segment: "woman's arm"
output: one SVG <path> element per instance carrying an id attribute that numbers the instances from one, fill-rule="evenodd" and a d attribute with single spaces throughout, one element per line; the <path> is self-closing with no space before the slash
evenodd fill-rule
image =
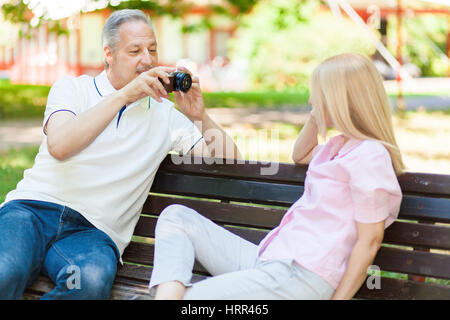
<path id="1" fill-rule="evenodd" d="M 309 164 L 312 158 L 312 152 L 314 148 L 318 143 L 318 139 L 317 137 L 318 133 L 318 129 L 314 117 L 311 112 L 295 143 L 293 152 L 292 157 L 294 163 L 301 164 Z"/>
<path id="2" fill-rule="evenodd" d="M 332 300 L 342 300 L 350 299 L 354 296 L 361 286 L 366 278 L 367 274 L 367 269 L 372 263 L 381 245 L 384 234 L 384 226 L 385 222 L 382 221 L 377 223 L 369 223 L 367 224 L 356 222 L 358 234 L 358 239 L 352 251 L 347 268 L 341 281 L 332 298 Z"/>

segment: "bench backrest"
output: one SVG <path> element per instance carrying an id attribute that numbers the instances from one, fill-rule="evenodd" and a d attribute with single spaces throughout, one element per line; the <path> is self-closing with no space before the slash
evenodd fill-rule
<path id="1" fill-rule="evenodd" d="M 190 164 L 174 164 L 169 155 L 160 166 L 147 201 L 144 206 L 141 218 L 135 230 L 135 235 L 151 240 L 140 239 L 131 243 L 124 255 L 124 261 L 146 265 L 153 265 L 153 247 L 151 239 L 154 235 L 154 230 L 158 214 L 168 205 L 177 203 L 189 206 L 220 225 L 256 244 L 272 229 L 278 225 L 287 208 L 302 195 L 307 166 L 288 164 L 254 163 L 212 164 L 212 159 L 204 159 L 190 158 Z M 384 299 L 450 299 L 450 218 L 450 175 L 445 175 L 418 173 L 407 173 L 398 178 L 404 195 L 398 220 L 386 230 L 383 245 L 372 264 L 379 266 L 382 271 L 381 289 L 370 289 L 364 284 L 355 298 Z M 276 175 L 261 175 L 261 170 L 280 165 Z M 194 269 L 197 274 L 208 274 L 200 264 L 196 263 Z M 426 282 L 421 281 L 426 276 Z"/>

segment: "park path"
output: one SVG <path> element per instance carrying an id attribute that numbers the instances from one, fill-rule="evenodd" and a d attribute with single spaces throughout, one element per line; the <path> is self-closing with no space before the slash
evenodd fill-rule
<path id="1" fill-rule="evenodd" d="M 292 124 L 299 124 L 304 122 L 307 116 L 309 110 L 309 106 L 300 106 L 298 107 L 262 108 L 237 108 L 233 109 L 227 108 L 212 108 L 207 110 L 210 115 L 218 124 L 228 127 L 237 124 L 248 124 L 257 126 L 269 122 L 280 122 Z M 43 136 L 42 129 L 42 120 L 22 120 L 0 121 L 0 151 L 4 151 L 14 147 L 17 148 L 28 146 L 36 146 L 40 144 Z M 422 107 L 429 109 L 450 109 L 450 97 L 434 96 L 420 96 L 416 97 L 409 97 L 405 100 L 408 110 L 416 110 Z M 395 99 L 391 99 L 392 105 L 395 105 Z"/>
<path id="2" fill-rule="evenodd" d="M 254 108 L 250 109 L 244 108 L 235 109 L 225 108 L 218 108 L 208 109 L 209 115 L 219 124 L 226 127 L 236 124 L 244 124 L 259 125 L 268 122 L 282 122 L 296 124 L 304 122 L 307 116 L 307 108 L 300 108 L 288 107 L 290 108 L 268 109 L 262 109 Z M 13 148 L 19 148 L 29 146 L 36 146 L 40 144 L 43 138 L 42 127 L 42 120 L 22 120 L 0 121 L 0 152 Z"/>

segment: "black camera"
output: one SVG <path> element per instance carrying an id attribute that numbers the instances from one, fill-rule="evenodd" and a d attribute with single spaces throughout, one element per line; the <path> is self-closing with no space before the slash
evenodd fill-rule
<path id="1" fill-rule="evenodd" d="M 169 76 L 170 83 L 166 84 L 162 79 L 159 79 L 162 84 L 167 92 L 168 93 L 175 91 L 179 91 L 186 92 L 190 89 L 192 84 L 192 80 L 191 76 L 187 73 L 178 71 L 175 71 L 169 74 Z"/>

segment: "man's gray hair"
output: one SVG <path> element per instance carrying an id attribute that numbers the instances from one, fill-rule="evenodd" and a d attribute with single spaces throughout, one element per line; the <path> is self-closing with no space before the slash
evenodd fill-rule
<path id="1" fill-rule="evenodd" d="M 141 21 L 148 24 L 153 30 L 153 26 L 149 17 L 145 13 L 140 10 L 136 9 L 124 9 L 113 12 L 107 19 L 103 28 L 102 35 L 102 41 L 103 47 L 108 46 L 114 53 L 120 40 L 120 36 L 119 29 L 122 24 L 127 22 L 134 21 Z M 105 67 L 108 68 L 108 65 L 105 59 Z"/>

